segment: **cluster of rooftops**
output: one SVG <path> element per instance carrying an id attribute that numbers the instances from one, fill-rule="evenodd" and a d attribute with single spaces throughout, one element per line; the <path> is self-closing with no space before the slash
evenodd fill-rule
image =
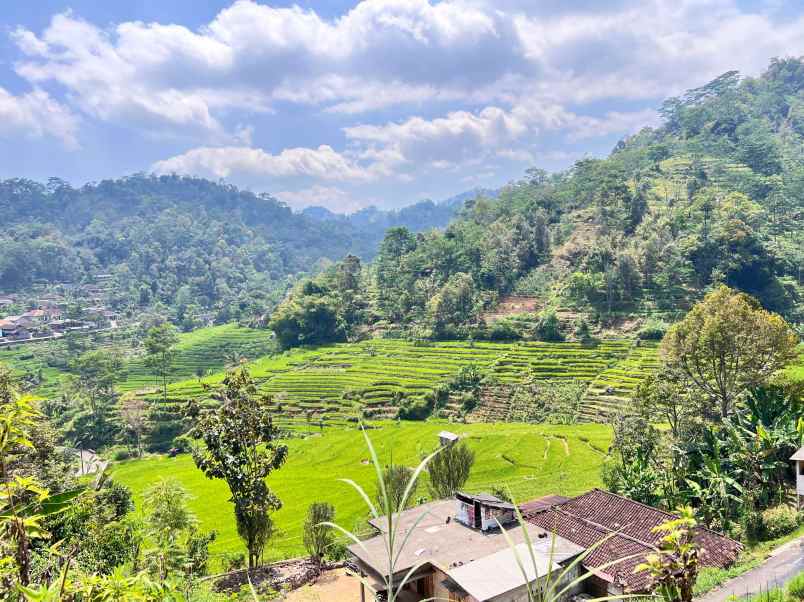
<path id="1" fill-rule="evenodd" d="M 518 525 L 515 508 L 511 503 L 489 494 L 457 493 L 454 499 L 436 501 L 398 513 L 393 519 L 398 544 L 393 579 L 398 583 L 417 564 L 421 565 L 411 580 L 409 600 L 416 600 L 432 596 L 464 602 L 518 600 L 516 592 L 525 588 L 526 582 L 511 544 L 515 546 L 531 581 L 562 570 L 588 549 L 598 545 L 571 569 L 593 573 L 584 582 L 589 593 L 600 595 L 645 592 L 651 586 L 648 572 L 635 570 L 647 555 L 656 551 L 662 534 L 653 529 L 675 517 L 669 513 L 600 489 L 595 489 L 573 498 L 551 495 L 532 500 L 518 506 L 525 523 Z M 349 547 L 357 568 L 376 591 L 382 591 L 389 568 L 387 546 L 388 517 L 382 517 L 369 521 L 377 532 L 374 537 Z M 742 545 L 723 535 L 699 526 L 693 535 L 700 548 L 700 561 L 704 566 L 727 567 L 735 561 Z M 524 530 L 528 533 L 533 554 L 528 553 Z M 507 540 L 500 525 L 507 530 Z"/>

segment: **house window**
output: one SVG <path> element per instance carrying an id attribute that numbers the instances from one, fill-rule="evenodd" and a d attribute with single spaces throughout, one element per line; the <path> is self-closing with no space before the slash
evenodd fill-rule
<path id="1" fill-rule="evenodd" d="M 804 476 L 804 462 L 798 462 L 799 471 L 799 475 L 800 475 Z"/>

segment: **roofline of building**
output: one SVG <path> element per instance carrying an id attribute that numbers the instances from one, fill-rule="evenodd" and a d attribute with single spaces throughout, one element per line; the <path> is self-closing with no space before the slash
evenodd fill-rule
<path id="1" fill-rule="evenodd" d="M 570 498 L 570 501 L 586 495 L 592 491 L 597 491 L 614 496 L 631 503 L 636 504 L 642 507 L 662 514 L 670 520 L 678 519 L 678 515 L 632 499 L 617 493 L 596 487 L 591 490 L 574 498 Z M 698 524 L 694 530 L 697 531 L 705 531 L 714 535 L 732 540 L 742 549 L 744 545 L 738 541 L 734 540 L 724 533 L 715 531 L 705 526 Z"/>

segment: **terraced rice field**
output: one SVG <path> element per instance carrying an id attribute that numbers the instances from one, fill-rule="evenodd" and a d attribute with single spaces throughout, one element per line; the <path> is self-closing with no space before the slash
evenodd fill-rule
<path id="1" fill-rule="evenodd" d="M 600 372 L 587 388 L 582 411 L 582 416 L 591 420 L 599 419 L 609 414 L 614 409 L 622 406 L 630 399 L 639 383 L 647 376 L 659 368 L 658 342 L 640 341 L 639 346 L 632 346 L 624 359 L 618 362 L 612 367 Z"/>
<path id="2" fill-rule="evenodd" d="M 200 329 L 189 333 L 180 333 L 180 340 L 176 348 L 176 357 L 173 367 L 172 380 L 182 380 L 195 377 L 200 370 L 204 375 L 222 370 L 227 363 L 241 357 L 252 359 L 265 355 L 273 350 L 270 332 L 265 330 L 247 328 L 232 323 Z M 145 365 L 143 357 L 137 357 L 126 363 L 126 380 L 119 385 L 120 390 L 127 391 L 156 386 L 155 379 L 149 368 Z"/>
<path id="3" fill-rule="evenodd" d="M 359 343 L 331 345 L 313 349 L 296 350 L 251 362 L 248 366 L 261 391 L 272 394 L 276 407 L 283 415 L 282 424 L 312 430 L 329 426 L 353 423 L 359 415 L 377 418 L 394 418 L 403 398 L 415 400 L 455 376 L 462 366 L 473 365 L 500 383 L 518 383 L 532 377 L 547 379 L 576 379 L 590 385 L 589 396 L 590 410 L 584 417 L 599 420 L 624 401 L 639 380 L 653 364 L 656 346 L 635 347 L 634 342 L 626 339 L 605 340 L 594 346 L 584 346 L 578 343 L 550 343 L 538 342 L 496 343 L 444 342 L 421 345 L 399 340 L 376 339 Z M 154 403 L 160 403 L 160 418 L 175 421 L 186 399 L 206 396 L 202 384 L 217 384 L 224 375 L 219 373 L 202 379 L 191 379 L 171 385 L 167 405 L 153 397 Z"/>
<path id="4" fill-rule="evenodd" d="M 382 463 L 393 462 L 416 466 L 425 452 L 432 451 L 438 444 L 437 432 L 447 427 L 464 438 L 477 456 L 465 489 L 472 492 L 488 491 L 495 486 L 508 488 L 516 500 L 524 501 L 550 493 L 575 495 L 600 485 L 600 468 L 611 439 L 611 430 L 607 425 L 593 424 L 565 426 L 514 424 L 483 424 L 449 425 L 442 421 L 377 423 L 368 431 Z M 289 452 L 287 463 L 267 479 L 268 484 L 283 502 L 283 508 L 271 516 L 279 532 L 266 550 L 266 560 L 303 555 L 302 526 L 308 506 L 312 501 L 330 501 L 336 508 L 336 522 L 350 530 L 366 532 L 368 511 L 356 492 L 337 479 L 352 478 L 373 495 L 376 479 L 362 435 L 355 428 L 326 430 L 323 434 L 288 440 Z M 218 536 L 212 545 L 213 570 L 218 568 L 221 553 L 243 551 L 243 546 L 237 535 L 227 487 L 222 481 L 205 479 L 188 454 L 174 457 L 156 456 L 114 464 L 111 468 L 111 477 L 131 488 L 139 509 L 144 491 L 160 478 L 175 478 L 192 494 L 191 508 L 198 518 L 201 530 L 216 529 Z M 428 495 L 425 474 L 415 498 Z"/>

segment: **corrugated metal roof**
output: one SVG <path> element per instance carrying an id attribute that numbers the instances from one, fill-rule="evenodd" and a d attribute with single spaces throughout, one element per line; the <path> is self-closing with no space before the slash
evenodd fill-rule
<path id="1" fill-rule="evenodd" d="M 544 577 L 551 571 L 559 572 L 563 569 L 556 562 L 551 562 L 550 557 L 534 547 L 532 559 L 526 543 L 519 543 L 514 549 L 508 548 L 447 571 L 447 575 L 457 584 L 474 598 L 482 602 L 511 591 Z M 517 556 L 522 563 L 525 574 L 520 569 Z"/>

